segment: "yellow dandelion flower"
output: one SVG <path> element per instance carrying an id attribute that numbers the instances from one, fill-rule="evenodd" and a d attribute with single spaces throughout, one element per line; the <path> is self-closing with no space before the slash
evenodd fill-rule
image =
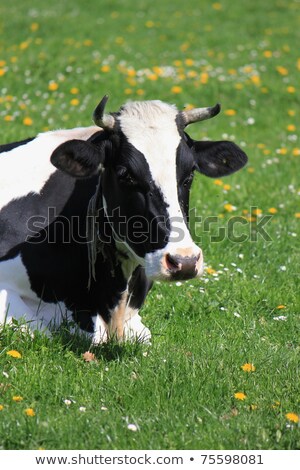
<path id="1" fill-rule="evenodd" d="M 236 392 L 234 395 L 235 398 L 239 400 L 245 400 L 247 397 L 245 393 L 241 392 Z"/>
<path id="2" fill-rule="evenodd" d="M 136 81 L 134 78 L 129 77 L 127 78 L 126 79 L 126 80 L 129 85 L 134 87 L 135 86 L 137 82 Z"/>
<path id="3" fill-rule="evenodd" d="M 190 58 L 188 58 L 185 60 L 185 64 L 188 66 L 193 66 L 194 64 L 194 60 Z"/>
<path id="4" fill-rule="evenodd" d="M 251 79 L 252 83 L 256 85 L 260 85 L 261 81 L 260 76 L 258 75 L 252 75 L 250 79 Z"/>
<path id="5" fill-rule="evenodd" d="M 251 73 L 253 71 L 253 67 L 249 65 L 245 66 L 243 69 L 244 73 Z"/>
<path id="6" fill-rule="evenodd" d="M 294 148 L 292 151 L 292 155 L 295 156 L 300 156 L 300 148 Z"/>
<path id="7" fill-rule="evenodd" d="M 35 22 L 30 25 L 30 30 L 33 32 L 37 31 L 39 28 L 39 24 Z"/>
<path id="8" fill-rule="evenodd" d="M 288 75 L 288 69 L 282 66 L 277 66 L 276 69 L 278 72 L 280 74 L 284 76 Z"/>
<path id="9" fill-rule="evenodd" d="M 182 61 L 180 60 L 176 60 L 172 63 L 177 67 L 180 67 L 182 65 Z"/>
<path id="10" fill-rule="evenodd" d="M 277 150 L 277 153 L 281 155 L 286 155 L 287 153 L 287 148 L 281 148 Z"/>
<path id="11" fill-rule="evenodd" d="M 25 414 L 30 417 L 34 417 L 35 416 L 35 412 L 32 408 L 28 408 L 24 410 Z"/>
<path id="12" fill-rule="evenodd" d="M 239 90 L 243 89 L 244 85 L 241 83 L 235 83 L 234 86 L 235 89 Z"/>
<path id="13" fill-rule="evenodd" d="M 13 395 L 12 400 L 16 402 L 20 402 L 23 401 L 23 397 L 21 396 L 14 396 Z"/>
<path id="14" fill-rule="evenodd" d="M 56 91 L 59 87 L 58 83 L 57 83 L 53 81 L 51 81 L 48 86 L 48 90 L 51 91 Z"/>
<path id="15" fill-rule="evenodd" d="M 209 76 L 207 72 L 203 72 L 202 74 L 201 72 L 200 79 L 200 83 L 202 84 L 206 84 L 208 82 Z"/>
<path id="16" fill-rule="evenodd" d="M 197 77 L 197 72 L 194 70 L 190 70 L 189 72 L 188 70 L 187 76 L 191 78 L 193 78 Z"/>
<path id="17" fill-rule="evenodd" d="M 13 116 L 9 115 L 6 115 L 4 118 L 5 121 L 9 122 L 13 121 Z"/>
<path id="18" fill-rule="evenodd" d="M 0 67 L 4 67 L 6 65 L 6 61 L 4 60 L 0 60 Z"/>
<path id="19" fill-rule="evenodd" d="M 295 93 L 296 92 L 296 88 L 293 86 L 288 86 L 286 90 L 287 90 L 288 93 Z"/>
<path id="20" fill-rule="evenodd" d="M 216 270 L 212 269 L 214 268 L 208 267 L 207 266 L 206 271 L 207 273 L 211 275 L 216 273 Z"/>
<path id="21" fill-rule="evenodd" d="M 132 94 L 132 89 L 128 88 L 127 87 L 124 91 L 125 94 L 127 95 Z"/>
<path id="22" fill-rule="evenodd" d="M 7 352 L 7 356 L 8 355 L 14 358 L 22 358 L 21 352 L 20 354 L 17 350 L 11 350 Z"/>
<path id="23" fill-rule="evenodd" d="M 158 79 L 158 75 L 154 73 L 150 74 L 147 76 L 148 79 L 152 81 L 156 81 Z"/>
<path id="24" fill-rule="evenodd" d="M 241 369 L 246 372 L 253 372 L 257 369 L 256 368 L 252 363 L 245 363 L 245 364 L 241 366 Z"/>
<path id="25" fill-rule="evenodd" d="M 222 9 L 222 4 L 218 2 L 212 4 L 213 9 L 218 11 Z"/>
<path id="26" fill-rule="evenodd" d="M 224 111 L 224 114 L 228 116 L 232 116 L 236 115 L 236 110 L 232 109 L 228 109 Z"/>
<path id="27" fill-rule="evenodd" d="M 89 47 L 87 46 L 91 46 L 93 45 L 93 41 L 89 39 L 87 39 L 83 41 L 83 45 Z"/>
<path id="28" fill-rule="evenodd" d="M 6 71 L 5 69 L 1 68 L 0 71 L 0 77 L 5 75 Z"/>
<path id="29" fill-rule="evenodd" d="M 145 91 L 142 89 L 138 89 L 136 93 L 137 93 L 137 95 L 141 96 L 145 94 Z"/>
<path id="30" fill-rule="evenodd" d="M 233 204 L 228 203 L 224 205 L 224 209 L 228 212 L 232 212 L 236 209 L 235 206 L 231 205 Z"/>
<path id="31" fill-rule="evenodd" d="M 293 413 L 290 412 L 285 415 L 288 420 L 294 422 L 294 423 L 298 423 L 299 421 L 299 416 L 297 414 Z"/>
<path id="32" fill-rule="evenodd" d="M 262 210 L 258 208 L 254 208 L 256 209 L 253 209 L 252 214 L 256 216 L 260 216 L 262 214 Z"/>
<path id="33" fill-rule="evenodd" d="M 74 95 L 79 93 L 79 89 L 77 87 L 73 87 L 70 89 L 70 93 Z"/>
<path id="34" fill-rule="evenodd" d="M 1 412 L 4 408 L 4 406 L 2 405 L 0 405 L 0 410 Z"/>
<path id="35" fill-rule="evenodd" d="M 236 75 L 237 73 L 236 69 L 228 69 L 228 73 L 231 75 Z"/>
<path id="36" fill-rule="evenodd" d="M 29 117 L 25 117 L 23 120 L 23 124 L 26 126 L 31 126 L 33 124 L 33 120 Z"/>
<path id="37" fill-rule="evenodd" d="M 266 94 L 267 92 L 268 94 L 269 90 L 267 87 L 262 87 L 261 90 L 261 92 Z"/>
<path id="38" fill-rule="evenodd" d="M 19 46 L 21 50 L 24 50 L 28 48 L 29 47 L 29 43 L 28 41 L 25 41 L 21 42 L 20 46 Z"/>
<path id="39" fill-rule="evenodd" d="M 171 92 L 175 94 L 178 94 L 182 92 L 182 87 L 178 86 L 174 86 L 171 88 Z"/>
<path id="40" fill-rule="evenodd" d="M 231 185 L 227 184 L 224 184 L 223 189 L 227 191 L 231 189 Z"/>
<path id="41" fill-rule="evenodd" d="M 145 26 L 148 28 L 153 28 L 155 24 L 153 21 L 149 20 L 145 23 Z"/>
<path id="42" fill-rule="evenodd" d="M 223 184 L 222 180 L 218 179 L 216 179 L 215 181 L 214 179 L 214 184 L 218 186 L 223 186 Z"/>
<path id="43" fill-rule="evenodd" d="M 300 212 L 296 212 L 298 213 L 295 213 L 295 217 L 298 218 L 300 218 Z"/>
<path id="44" fill-rule="evenodd" d="M 278 211 L 276 208 L 272 207 L 268 209 L 268 212 L 271 214 L 276 214 Z"/>
<path id="45" fill-rule="evenodd" d="M 157 66 L 153 66 L 152 68 L 153 72 L 159 76 L 161 76 L 163 73 L 163 69 L 161 67 Z"/>
<path id="46" fill-rule="evenodd" d="M 269 58 L 271 58 L 273 55 L 272 51 L 268 50 L 265 50 L 263 53 L 264 57 Z"/>
<path id="47" fill-rule="evenodd" d="M 296 113 L 295 110 L 290 110 L 292 109 L 288 110 L 288 115 L 293 117 L 293 115 L 294 117 Z"/>
<path id="48" fill-rule="evenodd" d="M 289 124 L 286 129 L 291 132 L 295 131 L 296 130 L 296 126 L 293 124 Z"/>
<path id="49" fill-rule="evenodd" d="M 283 309 L 287 307 L 284 305 L 279 305 L 275 308 L 279 309 Z"/>
<path id="50" fill-rule="evenodd" d="M 111 70 L 110 66 L 106 64 L 107 65 L 103 65 L 101 68 L 101 71 L 105 73 L 107 73 Z"/>
<path id="51" fill-rule="evenodd" d="M 247 169 L 248 173 L 254 173 L 255 171 L 256 170 L 252 167 L 248 167 Z"/>
<path id="52" fill-rule="evenodd" d="M 70 103 L 72 106 L 78 106 L 80 102 L 79 99 L 75 98 L 71 100 Z"/>
<path id="53" fill-rule="evenodd" d="M 136 71 L 134 69 L 130 69 L 127 71 L 127 75 L 130 77 L 135 77 L 136 75 Z"/>

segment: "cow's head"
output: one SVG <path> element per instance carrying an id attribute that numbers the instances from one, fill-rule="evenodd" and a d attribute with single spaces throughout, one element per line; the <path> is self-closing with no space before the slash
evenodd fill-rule
<path id="1" fill-rule="evenodd" d="M 87 141 L 71 140 L 59 146 L 52 155 L 51 160 L 56 167 L 73 176 L 80 178 L 100 174 L 104 208 L 116 239 L 145 266 L 146 274 L 153 279 L 186 279 L 201 275 L 203 271 L 203 258 L 201 249 L 193 242 L 187 226 L 189 199 L 189 194 L 195 170 L 209 177 L 221 177 L 237 171 L 245 165 L 247 157 L 243 151 L 231 141 L 194 141 L 185 132 L 185 128 L 188 124 L 210 118 L 219 113 L 220 105 L 209 108 L 201 108 L 180 112 L 175 107 L 159 101 L 130 102 L 121 107 L 117 113 L 105 114 L 104 110 L 108 97 L 104 97 L 94 112 L 94 121 L 101 129 Z"/>

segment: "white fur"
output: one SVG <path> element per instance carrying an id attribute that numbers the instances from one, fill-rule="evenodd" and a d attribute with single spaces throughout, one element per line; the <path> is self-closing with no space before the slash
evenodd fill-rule
<path id="1" fill-rule="evenodd" d="M 86 140 L 100 128 L 93 126 L 86 128 L 77 128 L 69 130 L 60 130 L 48 132 L 40 134 L 33 140 L 26 144 L 15 148 L 7 152 L 0 153 L 0 210 L 11 201 L 25 196 L 30 193 L 39 193 L 49 178 L 57 169 L 50 163 L 50 157 L 55 148 L 66 141 L 72 139 L 81 139 Z"/>
<path id="2" fill-rule="evenodd" d="M 138 313 L 137 309 L 135 314 L 125 322 L 124 329 L 124 339 L 127 341 L 139 341 L 147 344 L 151 344 L 151 332 L 142 322 L 141 316 Z"/>
<path id="3" fill-rule="evenodd" d="M 66 318 L 70 318 L 72 313 L 66 309 L 65 303 L 61 302 L 55 304 L 42 302 L 32 290 L 30 284 L 27 273 L 20 256 L 18 256 L 13 259 L 0 262 L 0 324 L 9 323 L 14 319 L 18 320 L 24 318 L 28 323 L 30 328 L 33 330 L 37 329 L 46 330 L 56 327 Z"/>

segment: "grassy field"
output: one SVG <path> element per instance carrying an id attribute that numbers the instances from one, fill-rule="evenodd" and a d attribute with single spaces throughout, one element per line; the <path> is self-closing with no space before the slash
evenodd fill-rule
<path id="1" fill-rule="evenodd" d="M 71 0 L 44 2 L 33 0 L 12 0 L 0 3 L 0 113 L 1 143 L 24 138 L 48 129 L 91 125 L 92 110 L 104 94 L 110 94 L 109 108 L 112 112 L 129 99 L 159 99 L 176 104 L 180 108 L 187 106 L 206 106 L 222 102 L 222 114 L 212 120 L 190 126 L 189 131 L 193 138 L 230 139 L 243 147 L 249 156 L 248 168 L 219 182 L 198 175 L 193 186 L 191 206 L 203 220 L 191 228 L 203 249 L 207 266 L 205 277 L 200 280 L 174 284 L 156 284 L 147 299 L 141 315 L 154 335 L 152 347 L 113 344 L 93 349 L 97 361 L 86 362 L 81 355 L 90 347 L 87 342 L 64 332 L 50 339 L 36 333 L 34 340 L 14 328 L 5 328 L 0 334 L 0 447 L 8 449 L 300 449 L 300 336 L 299 258 L 300 190 L 299 92 L 300 82 L 299 24 L 300 4 L 297 0 L 240 1 L 157 0 L 133 2 L 122 0 Z M 6 353 L 17 350 L 21 357 L 14 357 Z M 232 232 L 232 216 L 239 222 Z M 205 218 L 215 216 L 209 227 Z"/>

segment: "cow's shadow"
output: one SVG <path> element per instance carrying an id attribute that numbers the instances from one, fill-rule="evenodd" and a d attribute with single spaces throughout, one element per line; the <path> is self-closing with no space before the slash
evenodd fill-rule
<path id="1" fill-rule="evenodd" d="M 133 341 L 120 342 L 113 338 L 106 342 L 97 345 L 93 344 L 90 337 L 78 329 L 71 331 L 69 324 L 64 325 L 62 324 L 58 329 L 52 332 L 53 340 L 60 342 L 64 350 L 70 351 L 77 356 L 84 359 L 84 355 L 88 352 L 92 354 L 95 360 L 103 360 L 108 362 L 113 361 L 121 361 L 142 355 L 149 346 L 137 340 Z"/>

